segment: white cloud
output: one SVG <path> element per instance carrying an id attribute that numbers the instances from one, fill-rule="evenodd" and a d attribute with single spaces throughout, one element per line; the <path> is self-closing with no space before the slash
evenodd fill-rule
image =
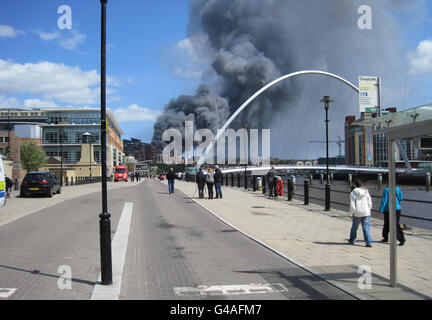
<path id="1" fill-rule="evenodd" d="M 80 105 L 85 104 L 90 105 L 99 103 L 100 95 L 100 75 L 96 70 L 84 71 L 79 68 L 50 62 L 27 63 L 23 64 L 16 63 L 10 60 L 4 60 L 0 59 L 0 95 L 15 94 L 28 94 L 32 96 L 28 99 L 41 99 L 45 101 L 66 103 L 74 105 Z M 110 77 L 110 83 L 117 84 L 120 82 L 114 77 Z M 107 87 L 107 95 L 116 92 Z"/>
<path id="2" fill-rule="evenodd" d="M 202 71 L 194 70 L 190 69 L 186 69 L 176 66 L 178 67 L 174 67 L 173 73 L 175 75 L 187 78 L 200 78 L 202 75 Z"/>
<path id="3" fill-rule="evenodd" d="M 70 30 L 65 30 L 61 32 L 55 30 L 52 32 L 43 32 L 38 29 L 33 31 L 44 41 L 49 41 L 56 40 L 59 45 L 64 48 L 68 50 L 72 50 L 76 49 L 78 45 L 79 45 L 85 41 L 87 37 L 85 34 L 81 34 L 78 30 L 74 29 Z"/>
<path id="4" fill-rule="evenodd" d="M 207 69 L 211 59 L 214 55 L 207 36 L 203 34 L 198 34 L 179 41 L 174 47 L 171 70 L 174 75 L 186 78 L 202 78 L 203 72 Z"/>
<path id="5" fill-rule="evenodd" d="M 8 98 L 4 95 L 0 95 L 0 108 L 17 108 L 21 106 L 21 104 L 20 102 L 16 97 Z"/>
<path id="6" fill-rule="evenodd" d="M 84 42 L 87 36 L 85 34 L 81 34 L 75 29 L 74 29 L 69 32 L 71 32 L 71 36 L 70 37 L 60 38 L 58 42 L 60 46 L 66 49 L 71 50 L 75 49 L 78 45 Z"/>
<path id="7" fill-rule="evenodd" d="M 24 32 L 20 30 L 14 28 L 10 26 L 4 25 L 0 25 L 0 39 L 1 37 L 8 38 L 14 38 L 18 35 L 20 34 L 24 34 Z"/>
<path id="8" fill-rule="evenodd" d="M 29 108 L 53 108 L 57 107 L 57 104 L 51 101 L 42 101 L 38 99 L 26 99 L 24 102 L 24 107 Z"/>
<path id="9" fill-rule="evenodd" d="M 156 121 L 156 118 L 162 113 L 158 110 L 152 110 L 144 107 L 140 107 L 140 106 L 136 104 L 132 104 L 125 108 L 119 108 L 112 111 L 114 115 L 119 122 L 142 121 Z"/>
<path id="10" fill-rule="evenodd" d="M 34 31 L 42 40 L 49 41 L 60 38 L 60 33 L 58 30 L 54 30 L 54 31 L 50 33 L 51 32 L 43 32 L 39 30 L 34 30 Z"/>
<path id="11" fill-rule="evenodd" d="M 409 51 L 407 55 L 408 60 L 410 65 L 410 72 L 413 74 L 432 73 L 432 40 L 427 40 L 421 41 L 415 51 Z"/>

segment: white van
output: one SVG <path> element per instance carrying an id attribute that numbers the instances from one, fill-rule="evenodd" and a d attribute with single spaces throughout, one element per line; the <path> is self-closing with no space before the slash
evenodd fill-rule
<path id="1" fill-rule="evenodd" d="M 6 202 L 6 189 L 5 176 L 2 157 L 0 154 L 0 206 L 4 206 Z"/>

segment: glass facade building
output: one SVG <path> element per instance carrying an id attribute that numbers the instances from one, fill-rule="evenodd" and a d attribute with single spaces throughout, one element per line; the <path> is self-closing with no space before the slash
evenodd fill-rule
<path id="1" fill-rule="evenodd" d="M 42 146 L 48 157 L 58 157 L 62 155 L 64 164 L 73 164 L 79 162 L 81 158 L 81 147 L 84 142 L 83 139 L 85 133 L 90 133 L 89 141 L 93 147 L 93 155 L 95 163 L 100 164 L 101 158 L 100 119 L 100 110 L 93 108 L 81 108 L 79 109 L 63 109 L 45 110 L 47 115 L 47 123 L 41 126 L 41 134 Z M 109 126 L 109 132 L 107 156 L 108 163 L 112 168 L 123 161 L 123 146 L 117 141 L 121 141 L 120 137 L 123 132 L 111 112 L 107 109 L 107 115 Z M 109 144 L 113 140 L 117 140 L 114 146 Z M 115 136 L 115 139 L 110 138 Z"/>
<path id="2" fill-rule="evenodd" d="M 367 165 L 386 166 L 388 161 L 387 144 L 385 129 L 391 127 L 404 125 L 432 119 L 432 103 L 418 107 L 396 112 L 396 108 L 388 108 L 388 112 L 380 116 L 372 116 L 372 114 L 362 114 L 362 118 L 356 121 L 354 116 L 346 116 L 345 128 L 346 154 L 353 154 L 347 158 L 347 164 L 358 165 Z M 424 136 L 406 140 L 400 140 L 401 151 L 396 147 L 395 160 L 401 163 L 404 152 L 407 158 L 413 167 L 418 167 L 421 163 L 432 161 L 432 136 Z"/>
<path id="3" fill-rule="evenodd" d="M 48 157 L 56 157 L 61 156 L 61 150 L 63 153 L 63 163 L 76 163 L 80 161 L 81 155 L 81 145 L 83 142 L 83 137 L 84 133 L 91 133 L 90 142 L 93 146 L 94 150 L 94 158 L 96 162 L 100 162 L 100 111 L 97 109 L 85 109 L 76 111 L 62 110 L 48 111 L 48 117 L 47 124 L 42 126 L 42 146 Z"/>

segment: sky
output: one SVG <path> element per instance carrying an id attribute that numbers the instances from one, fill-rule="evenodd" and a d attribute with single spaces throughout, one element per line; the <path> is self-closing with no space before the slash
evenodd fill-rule
<path id="1" fill-rule="evenodd" d="M 52 0 L 36 1 L 18 0 L 14 1 L 0 0 L 0 107 L 99 107 L 100 59 L 100 2 L 96 0 Z M 199 79 L 185 75 L 179 75 L 176 63 L 181 50 L 177 44 L 186 37 L 186 27 L 188 16 L 188 1 L 175 0 L 151 1 L 109 0 L 107 6 L 107 106 L 113 111 L 125 133 L 124 138 L 136 137 L 148 142 L 152 138 L 154 120 L 164 106 L 172 97 L 193 91 Z M 64 15 L 57 12 L 60 5 L 67 5 L 71 8 L 72 29 L 59 29 L 58 20 Z"/>
<path id="2" fill-rule="evenodd" d="M 206 56 L 206 48 L 200 48 L 191 26 L 190 5 L 190 0 L 108 0 L 107 9 L 107 106 L 112 110 L 124 132 L 123 138 L 135 137 L 149 143 L 153 136 L 153 126 L 167 104 L 182 95 L 194 95 L 211 68 L 212 59 Z M 61 107 L 99 107 L 100 95 L 100 0 L 49 0 L 39 1 L 17 0 L 0 0 L 0 108 Z M 395 5 L 386 5 L 385 10 L 391 24 L 382 25 L 379 20 L 373 20 L 373 28 L 396 28 L 397 30 L 381 30 L 379 35 L 397 35 L 397 43 L 385 53 L 390 52 L 388 69 L 383 74 L 383 106 L 398 106 L 399 110 L 414 107 L 432 102 L 432 0 L 412 0 L 405 6 L 403 0 L 381 0 Z M 70 6 L 72 22 L 71 29 L 60 29 L 58 23 L 65 13 L 57 10 L 63 5 Z M 356 97 L 341 94 L 340 99 L 356 105 Z M 354 25 L 360 15 L 356 12 L 346 12 Z M 274 131 L 278 136 L 284 121 L 281 117 Z M 331 139 L 335 139 L 344 133 L 340 129 L 331 133 Z M 346 72 L 349 81 L 358 84 L 355 76 Z M 335 156 L 339 151 L 335 143 L 331 150 Z M 314 91 L 314 84 L 304 85 L 307 90 Z M 307 138 L 317 141 L 320 132 Z M 374 1 L 363 1 L 374 9 Z M 324 146 L 309 146 L 320 151 Z M 326 92 L 317 91 L 317 99 Z M 334 90 L 339 93 L 341 88 L 335 85 Z M 222 0 L 209 0 L 209 2 L 225 2 Z M 378 62 L 386 65 L 386 58 Z M 307 60 L 301 64 L 308 68 Z M 320 35 L 320 30 L 315 30 L 316 35 Z M 394 76 L 390 67 L 395 68 Z M 382 50 L 377 42 L 377 50 Z M 320 56 L 319 50 L 313 54 Z M 292 72 L 297 70 L 281 70 Z"/>

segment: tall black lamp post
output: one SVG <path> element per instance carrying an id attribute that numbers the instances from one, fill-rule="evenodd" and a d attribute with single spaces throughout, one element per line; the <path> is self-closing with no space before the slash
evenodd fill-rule
<path id="1" fill-rule="evenodd" d="M 102 175 L 102 212 L 99 216 L 100 220 L 99 224 L 100 232 L 101 277 L 101 285 L 108 285 L 112 284 L 112 264 L 111 241 L 111 235 L 110 214 L 108 213 L 107 202 L 107 179 L 106 136 L 108 123 L 106 117 L 106 8 L 107 0 L 100 0 L 101 6 L 101 127 L 101 153 Z"/>
<path id="2" fill-rule="evenodd" d="M 326 125 L 326 176 L 327 174 L 325 189 L 325 209 L 326 211 L 330 210 L 330 189 L 329 168 L 329 152 L 328 125 L 328 121 L 329 123 L 328 115 L 329 103 L 334 102 L 334 100 L 330 100 L 330 96 L 324 96 L 324 98 L 319 102 L 323 102 L 325 107 L 326 119 L 325 121 Z"/>
<path id="3" fill-rule="evenodd" d="M 84 142 L 89 144 L 89 173 L 90 181 L 92 181 L 92 162 L 91 164 L 92 156 L 91 140 L 91 136 L 92 136 L 89 132 L 85 132 L 83 135 L 83 140 Z"/>
<path id="4" fill-rule="evenodd" d="M 60 128 L 59 134 L 60 146 L 61 163 L 60 170 L 60 185 L 63 186 L 63 152 L 63 141 L 64 135 L 63 128 Z"/>

